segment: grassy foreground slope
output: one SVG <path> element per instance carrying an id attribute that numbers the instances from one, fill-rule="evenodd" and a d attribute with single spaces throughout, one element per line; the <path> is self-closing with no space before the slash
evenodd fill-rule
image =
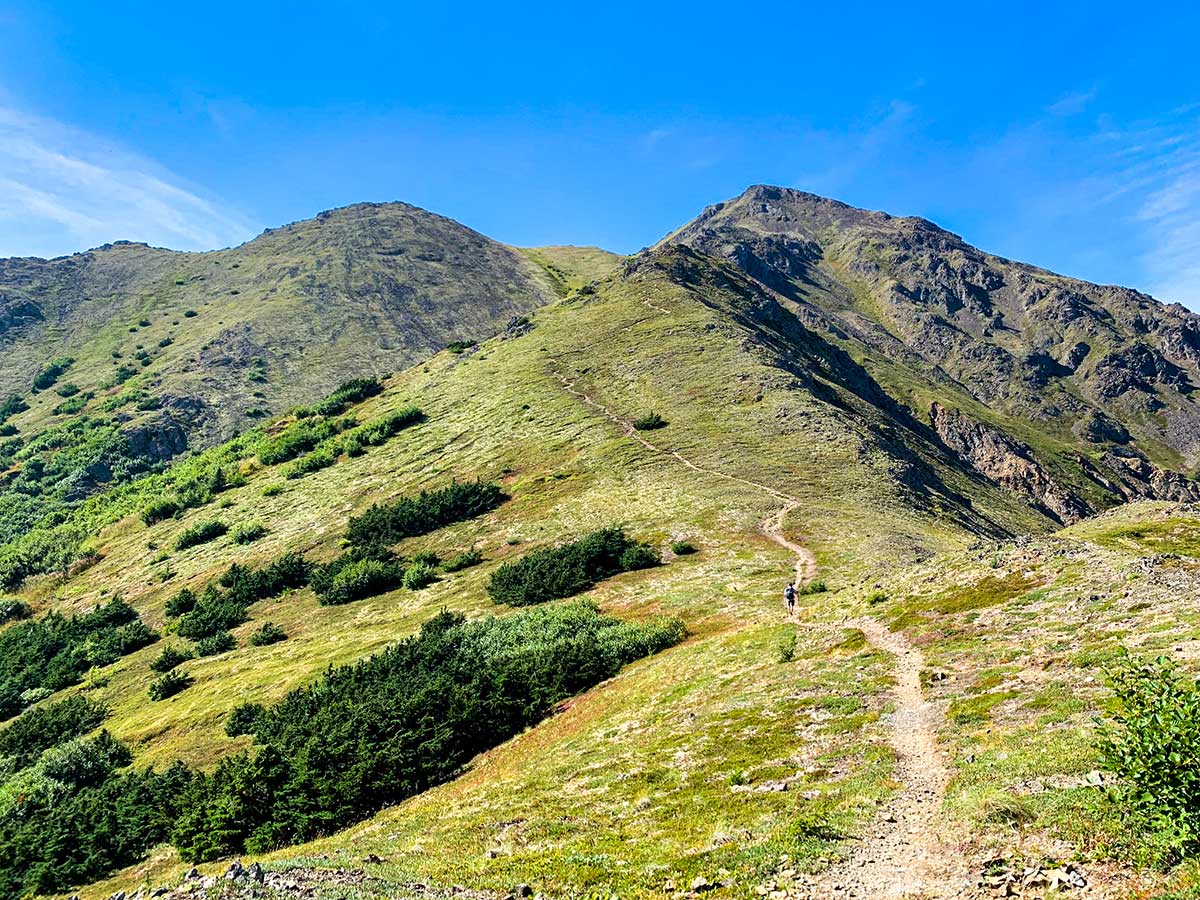
<path id="1" fill-rule="evenodd" d="M 184 665 L 196 683 L 165 702 L 146 700 L 155 648 L 134 653 L 105 672 L 90 692 L 114 708 L 106 727 L 135 750 L 137 765 L 183 760 L 206 767 L 247 741 L 225 737 L 224 718 L 241 701 L 269 702 L 333 664 L 356 660 L 409 633 L 442 607 L 476 616 L 501 612 L 486 599 L 483 584 L 492 567 L 529 549 L 615 522 L 657 544 L 688 538 L 701 550 L 660 568 L 619 576 L 591 593 L 606 611 L 633 618 L 681 614 L 695 636 L 686 645 L 639 664 L 493 757 L 524 786 L 486 777 L 486 762 L 446 791 L 466 791 L 482 821 L 454 833 L 478 846 L 478 882 L 499 887 L 519 871 L 540 881 L 649 890 L 665 876 L 728 866 L 750 873 L 785 852 L 813 864 L 869 816 L 886 785 L 889 757 L 875 720 L 882 705 L 886 661 L 836 626 L 797 634 L 793 662 L 781 663 L 779 644 L 793 639 L 792 626 L 782 625 L 778 595 L 795 562 L 759 532 L 780 509 L 780 492 L 802 502 L 783 527 L 833 562 L 850 541 L 885 552 L 961 545 L 966 537 L 936 511 L 952 497 L 991 492 L 931 458 L 901 458 L 880 435 L 883 415 L 821 369 L 820 346 L 785 360 L 752 319 L 729 318 L 746 300 L 702 260 L 665 256 L 535 315 L 531 332 L 513 332 L 458 356 L 447 353 L 391 379 L 384 394 L 353 408 L 360 422 L 417 403 L 429 418 L 367 453 L 290 481 L 250 460 L 241 466 L 247 483 L 224 492 L 214 504 L 148 527 L 135 514 L 106 529 L 93 544 L 101 560 L 71 577 L 33 580 L 24 593 L 38 608 L 83 609 L 118 590 L 152 624 L 163 624 L 166 599 L 184 585 L 196 589 L 234 561 L 260 565 L 291 549 L 321 560 L 335 556 L 349 516 L 376 502 L 459 479 L 497 479 L 513 499 L 485 517 L 401 544 L 404 556 L 429 548 L 447 556 L 476 545 L 488 560 L 420 591 L 399 590 L 339 607 L 321 607 L 308 589 L 259 603 L 235 632 L 240 648 Z M 735 474 L 740 481 L 687 467 L 677 457 L 643 448 L 566 388 L 569 384 L 628 419 L 656 410 L 670 423 L 651 437 L 704 469 Z M 513 858 L 493 853 L 492 811 L 523 806 L 538 840 Z M 256 521 L 268 535 L 244 548 L 224 537 L 184 550 L 172 550 L 184 530 L 214 517 L 234 530 Z M 622 868 L 583 849 L 626 833 L 611 823 L 632 810 L 633 855 Z M 471 856 L 414 853 L 413 861 L 450 880 Z M 266 647 L 246 647 L 246 637 L 265 620 L 281 625 L 289 640 Z M 562 791 L 562 779 L 594 768 L 596 781 Z M 904 468 L 922 474 L 908 486 L 881 475 Z M 759 794 L 754 787 L 787 777 L 794 789 Z M 153 863 L 157 878 L 179 869 L 169 854 Z M 747 314 L 771 313 L 760 296 Z M 1029 515 L 1014 507 L 1005 514 L 1016 524 Z M 622 735 L 618 754 L 602 749 Z M 575 736 L 559 742 L 559 727 Z"/>
<path id="2" fill-rule="evenodd" d="M 442 607 L 475 616 L 507 613 L 486 599 L 486 577 L 504 560 L 613 522 L 657 546 L 688 539 L 700 552 L 604 582 L 588 594 L 604 611 L 633 619 L 678 614 L 693 636 L 565 705 L 560 714 L 474 761 L 465 775 L 321 841 L 271 854 L 271 864 L 358 865 L 367 852 L 388 860 L 370 869 L 384 881 L 364 891 L 390 894 L 414 879 L 505 891 L 524 881 L 549 894 L 661 896 L 665 883 L 726 882 L 713 896 L 741 896 L 790 868 L 816 869 L 838 856 L 895 787 L 884 725 L 891 663 L 843 620 L 865 610 L 909 634 L 940 674 L 930 689 L 948 708 L 943 737 L 956 765 L 949 804 L 965 853 L 1018 854 L 1025 839 L 1056 854 L 1093 854 L 1110 845 L 1083 836 L 1116 829 L 1081 779 L 1096 765 L 1084 724 L 1102 702 L 1098 667 L 1131 631 L 1163 634 L 1190 615 L 1157 578 L 1192 578 L 1190 563 L 1149 556 L 1192 545 L 1186 526 L 1142 527 L 1177 511 L 1132 508 L 1029 544 L 980 543 L 975 535 L 1041 531 L 1046 522 L 1006 492 L 966 475 L 877 393 L 869 377 L 729 266 L 669 247 L 533 316 L 532 323 L 458 355 L 443 353 L 388 380 L 385 392 L 352 410 L 364 422 L 416 403 L 429 418 L 364 454 L 290 481 L 250 460 L 241 467 L 247 480 L 211 505 L 149 527 L 133 514 L 97 536 L 98 563 L 70 577 L 32 580 L 22 594 L 39 609 L 85 609 L 118 591 L 152 624 L 163 624 L 165 600 L 182 586 L 199 587 L 234 561 L 261 565 L 292 549 L 326 560 L 337 554 L 348 518 L 371 504 L 462 479 L 498 480 L 512 499 L 486 516 L 400 543 L 401 555 L 480 548 L 486 561 L 416 591 L 402 589 L 342 606 L 321 607 L 307 588 L 253 606 L 235 650 L 186 664 L 196 683 L 166 702 L 145 699 L 155 647 L 136 652 L 107 669 L 89 692 L 113 706 L 106 728 L 134 749 L 138 765 L 182 759 L 205 768 L 248 741 L 224 735 L 225 716 L 240 702 L 270 702 L 334 664 L 353 661 L 411 633 Z M 799 626 L 784 622 L 778 596 L 796 561 L 761 533 L 787 499 L 784 532 L 814 550 L 831 591 L 809 597 Z M 89 898 L 177 877 L 187 868 L 165 847 L 144 863 L 80 893 Z M 260 522 L 267 536 L 243 548 L 225 537 L 183 551 L 170 550 L 184 530 L 216 517 L 231 529 Z M 246 647 L 248 634 L 268 619 L 289 637 L 268 647 Z M 636 442 L 622 424 L 653 412 L 668 423 Z M 1032 770 L 1063 778 L 1026 791 Z"/>

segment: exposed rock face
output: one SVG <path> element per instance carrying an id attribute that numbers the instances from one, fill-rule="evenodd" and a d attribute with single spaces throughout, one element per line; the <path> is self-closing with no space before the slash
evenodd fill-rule
<path id="1" fill-rule="evenodd" d="M 1081 420 L 1073 427 L 1073 431 L 1077 436 L 1090 443 L 1096 444 L 1113 443 L 1124 444 L 1129 442 L 1130 436 L 1126 428 L 1118 422 L 1101 412 L 1096 410 Z"/>
<path id="2" fill-rule="evenodd" d="M 1124 449 L 1120 452 L 1114 450 L 1104 454 L 1103 461 L 1108 470 L 1116 474 L 1124 499 L 1152 499 L 1182 502 L 1200 500 L 1200 484 L 1176 472 L 1161 468 L 1151 463 L 1134 450 Z"/>
<path id="3" fill-rule="evenodd" d="M 1024 495 L 1057 520 L 1064 523 L 1074 522 L 1094 511 L 1083 500 L 1058 484 L 1035 458 L 1031 449 L 998 430 L 971 418 L 957 410 L 949 410 L 935 402 L 930 409 L 931 423 L 944 444 L 964 462 L 985 478 L 1010 490 Z"/>
<path id="4" fill-rule="evenodd" d="M 1200 318 L 1179 306 L 1163 304 L 1135 290 L 1091 284 L 987 254 L 926 220 L 863 210 L 803 192 L 756 185 L 737 198 L 706 209 L 702 215 L 667 238 L 727 260 L 803 308 L 819 307 L 830 324 L 829 334 L 844 333 L 868 350 L 946 384 L 1006 416 L 1034 422 L 1065 418 L 1078 434 L 1100 434 L 1082 421 L 1098 411 L 1124 428 L 1132 440 L 1172 448 L 1192 466 L 1200 464 L 1200 406 L 1190 399 L 1200 380 Z"/>

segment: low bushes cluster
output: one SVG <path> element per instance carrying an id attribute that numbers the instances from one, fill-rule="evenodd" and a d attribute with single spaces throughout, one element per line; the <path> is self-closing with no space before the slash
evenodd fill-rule
<path id="1" fill-rule="evenodd" d="M 40 370 L 35 377 L 32 384 L 34 391 L 46 390 L 53 386 L 57 381 L 70 367 L 74 362 L 74 358 L 63 356 L 54 359 Z"/>
<path id="2" fill-rule="evenodd" d="M 200 861 L 240 852 L 259 852 L 330 832 L 453 776 L 472 756 L 499 743 L 548 715 L 558 702 L 615 674 L 623 665 L 676 643 L 684 634 L 680 622 L 638 626 L 601 615 L 594 605 L 579 603 L 468 623 L 460 616 L 444 612 L 426 624 L 417 635 L 357 665 L 329 670 L 316 685 L 296 690 L 268 710 L 243 709 L 229 731 L 251 730 L 259 748 L 224 759 L 210 775 L 197 775 L 185 791 L 173 838 L 183 859 Z"/>
<path id="3" fill-rule="evenodd" d="M 236 564 L 231 565 L 220 577 L 216 583 L 209 583 L 199 597 L 185 588 L 168 601 L 168 614 L 189 604 L 190 608 L 183 611 L 176 627 L 176 633 L 183 637 L 198 641 L 229 630 L 246 621 L 248 607 L 258 601 L 277 596 L 287 590 L 302 587 L 308 583 L 311 567 L 301 555 L 293 552 L 285 554 L 268 566 L 255 570 Z"/>
<path id="4" fill-rule="evenodd" d="M 0 732 L 0 758 L 7 758 L 10 770 L 20 770 L 30 765 L 46 750 L 56 745 L 88 733 L 100 725 L 109 712 L 107 706 L 81 695 L 76 695 L 50 704 L 27 710 Z"/>
<path id="5" fill-rule="evenodd" d="M 283 641 L 287 636 L 285 632 L 278 626 L 270 622 L 266 622 L 252 633 L 249 638 L 249 642 L 251 646 L 259 647 L 266 646 Z"/>
<path id="6" fill-rule="evenodd" d="M 494 602 L 517 606 L 524 606 L 572 596 L 590 588 L 598 582 L 621 572 L 651 567 L 659 564 L 659 559 L 648 545 L 628 538 L 620 528 L 605 528 L 565 545 L 533 551 L 518 560 L 500 565 L 489 579 L 487 590 Z"/>
<path id="7" fill-rule="evenodd" d="M 119 599 L 115 599 L 85 615 L 68 617 L 52 613 L 38 620 L 19 623 L 0 633 L 0 720 L 12 717 L 31 701 L 24 695 L 27 691 L 41 689 L 51 692 L 79 683 L 90 668 L 109 664 L 157 639 L 156 635 L 142 623 L 134 609 Z"/>
<path id="8" fill-rule="evenodd" d="M 340 605 L 397 588 L 402 584 L 405 576 L 405 566 L 388 552 L 370 556 L 350 552 L 314 570 L 311 583 L 320 605 Z"/>
<path id="9" fill-rule="evenodd" d="M 177 538 L 174 546 L 178 552 L 216 539 L 227 533 L 228 527 L 219 520 L 208 520 L 191 526 L 182 531 Z"/>
<path id="10" fill-rule="evenodd" d="M 343 384 L 324 399 L 310 407 L 300 409 L 296 411 L 297 416 L 307 417 L 318 416 L 338 416 L 350 406 L 361 402 L 382 392 L 384 387 L 375 377 L 353 379 Z"/>
<path id="11" fill-rule="evenodd" d="M 293 461 L 283 472 L 285 478 L 295 479 L 335 464 L 342 453 L 352 457 L 363 455 L 365 448 L 383 444 L 400 431 L 425 419 L 424 415 L 417 407 L 408 407 L 368 423 L 323 440 L 306 453 Z"/>
<path id="12" fill-rule="evenodd" d="M 452 523 L 474 518 L 496 508 L 507 498 L 498 485 L 476 481 L 456 483 L 439 490 L 421 492 L 417 497 L 407 497 L 385 504 L 374 505 L 361 515 L 350 519 L 347 535 L 349 541 L 358 547 L 385 546 L 396 543 L 404 538 L 426 534 Z"/>
<path id="13" fill-rule="evenodd" d="M 288 426 L 278 434 L 265 440 L 260 446 L 257 454 L 259 461 L 265 465 L 275 465 L 290 461 L 308 452 L 322 442 L 355 426 L 354 420 L 349 418 L 327 420 L 302 419 Z"/>
<path id="14" fill-rule="evenodd" d="M 106 734 L 94 740 L 74 742 L 51 751 L 24 779 L 20 814 L 0 814 L 0 896 L 11 897 L 64 893 L 73 886 L 93 881 L 142 858 L 150 848 L 168 838 L 179 811 L 175 805 L 193 776 L 181 763 L 159 773 L 150 770 L 121 772 L 115 770 L 129 762 L 128 751 Z"/>

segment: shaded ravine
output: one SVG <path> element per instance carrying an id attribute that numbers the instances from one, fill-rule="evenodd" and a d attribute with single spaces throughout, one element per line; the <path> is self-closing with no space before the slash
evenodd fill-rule
<path id="1" fill-rule="evenodd" d="M 798 889 L 808 897 L 900 898 L 952 898 L 971 894 L 972 884 L 966 860 L 940 839 L 941 809 L 950 774 L 935 736 L 943 714 L 939 707 L 925 699 L 921 685 L 924 657 L 902 634 L 893 632 L 876 619 L 866 616 L 844 622 L 844 626 L 859 629 L 871 645 L 893 656 L 892 711 L 885 717 L 889 727 L 888 741 L 896 756 L 895 778 L 899 783 L 899 791 L 880 809 L 867 834 L 852 847 L 847 858 Z M 816 561 L 811 551 L 785 537 L 784 519 L 802 503 L 798 498 L 752 480 L 696 464 L 677 451 L 658 446 L 639 433 L 629 421 L 576 387 L 576 383 L 558 371 L 554 372 L 568 392 L 608 418 L 645 449 L 671 457 L 693 471 L 741 483 L 763 491 L 782 502 L 782 506 L 761 523 L 760 530 L 769 539 L 795 556 L 796 583 L 807 583 L 816 576 Z"/>

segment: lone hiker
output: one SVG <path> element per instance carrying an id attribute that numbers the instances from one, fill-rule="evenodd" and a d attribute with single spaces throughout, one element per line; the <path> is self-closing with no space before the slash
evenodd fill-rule
<path id="1" fill-rule="evenodd" d="M 789 616 L 794 614 L 797 593 L 793 582 L 789 582 L 784 591 L 784 596 Z"/>

